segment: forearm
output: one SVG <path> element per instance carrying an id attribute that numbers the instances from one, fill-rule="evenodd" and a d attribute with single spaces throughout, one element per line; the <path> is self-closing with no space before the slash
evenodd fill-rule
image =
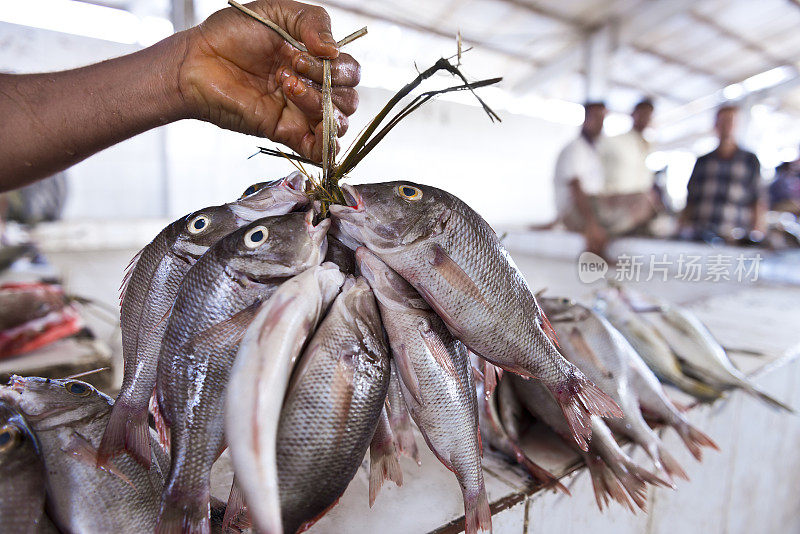
<path id="1" fill-rule="evenodd" d="M 152 128 L 186 117 L 186 108 L 180 93 L 177 77 L 186 42 L 184 34 L 177 34 L 153 46 L 132 54 L 79 69 L 55 73 L 22 75 L 0 75 L 0 115 L 3 119 L 0 131 L 0 191 L 16 188 L 64 169 L 107 147 Z"/>
<path id="2" fill-rule="evenodd" d="M 570 188 L 573 200 L 574 203 L 578 212 L 581 216 L 586 226 L 597 225 L 598 223 L 589 198 L 583 190 L 578 179 L 575 179 L 570 182 Z"/>

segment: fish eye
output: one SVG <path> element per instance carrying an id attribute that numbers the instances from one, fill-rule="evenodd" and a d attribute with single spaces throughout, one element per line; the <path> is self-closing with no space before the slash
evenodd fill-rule
<path id="1" fill-rule="evenodd" d="M 244 243 L 247 247 L 252 249 L 256 248 L 265 242 L 268 236 L 268 229 L 264 226 L 261 225 L 254 227 L 247 232 L 244 237 Z"/>
<path id="2" fill-rule="evenodd" d="M 65 389 L 71 394 L 77 396 L 83 397 L 87 396 L 92 392 L 92 388 L 86 384 L 82 382 L 76 381 L 72 381 L 65 384 Z"/>
<path id="3" fill-rule="evenodd" d="M 409 185 L 400 185 L 397 190 L 400 196 L 405 199 L 415 201 L 421 199 L 424 193 L 419 188 Z"/>
<path id="4" fill-rule="evenodd" d="M 8 424 L 0 427 L 0 454 L 6 453 L 17 447 L 21 440 L 21 434 L 18 428 L 13 425 Z"/>
<path id="5" fill-rule="evenodd" d="M 210 222 L 210 218 L 204 214 L 200 214 L 195 217 L 188 223 L 187 227 L 188 233 L 195 235 L 200 233 L 206 229 Z"/>

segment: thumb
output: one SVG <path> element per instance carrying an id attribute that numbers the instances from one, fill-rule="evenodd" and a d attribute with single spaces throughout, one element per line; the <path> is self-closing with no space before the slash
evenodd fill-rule
<path id="1" fill-rule="evenodd" d="M 305 6 L 298 15 L 295 27 L 298 31 L 301 40 L 306 46 L 311 54 L 317 57 L 327 59 L 335 59 L 340 54 L 331 32 L 331 24 L 329 16 L 326 10 L 320 7 L 314 6 Z"/>

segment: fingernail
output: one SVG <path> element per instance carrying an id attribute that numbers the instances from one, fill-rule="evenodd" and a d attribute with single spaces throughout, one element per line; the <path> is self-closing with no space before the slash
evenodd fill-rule
<path id="1" fill-rule="evenodd" d="M 333 37 L 331 33 L 326 31 L 319 32 L 319 36 L 322 42 L 331 45 L 335 47 L 336 46 L 336 42 Z"/>
<path id="2" fill-rule="evenodd" d="M 289 93 L 295 96 L 300 96 L 304 94 L 307 90 L 306 85 L 295 76 L 290 76 L 284 83 Z"/>
<path id="3" fill-rule="evenodd" d="M 291 75 L 289 71 L 286 67 L 281 67 L 278 72 L 277 74 L 279 79 L 283 82 L 288 79 Z"/>
<path id="4" fill-rule="evenodd" d="M 296 57 L 294 64 L 294 70 L 299 73 L 306 74 L 310 65 L 310 58 L 303 54 L 301 54 Z"/>

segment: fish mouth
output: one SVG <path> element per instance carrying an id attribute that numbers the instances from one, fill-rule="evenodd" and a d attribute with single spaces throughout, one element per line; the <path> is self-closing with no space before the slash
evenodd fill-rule
<path id="1" fill-rule="evenodd" d="M 296 171 L 282 179 L 282 185 L 297 192 L 304 192 L 305 188 L 306 180 L 306 176 L 298 171 Z"/>
<path id="2" fill-rule="evenodd" d="M 332 213 L 336 214 L 333 208 L 341 208 L 341 211 L 350 211 L 363 212 L 365 207 L 362 196 L 360 194 L 352 185 L 347 184 L 343 184 L 341 188 L 345 201 L 348 205 L 332 205 L 331 208 Z"/>

